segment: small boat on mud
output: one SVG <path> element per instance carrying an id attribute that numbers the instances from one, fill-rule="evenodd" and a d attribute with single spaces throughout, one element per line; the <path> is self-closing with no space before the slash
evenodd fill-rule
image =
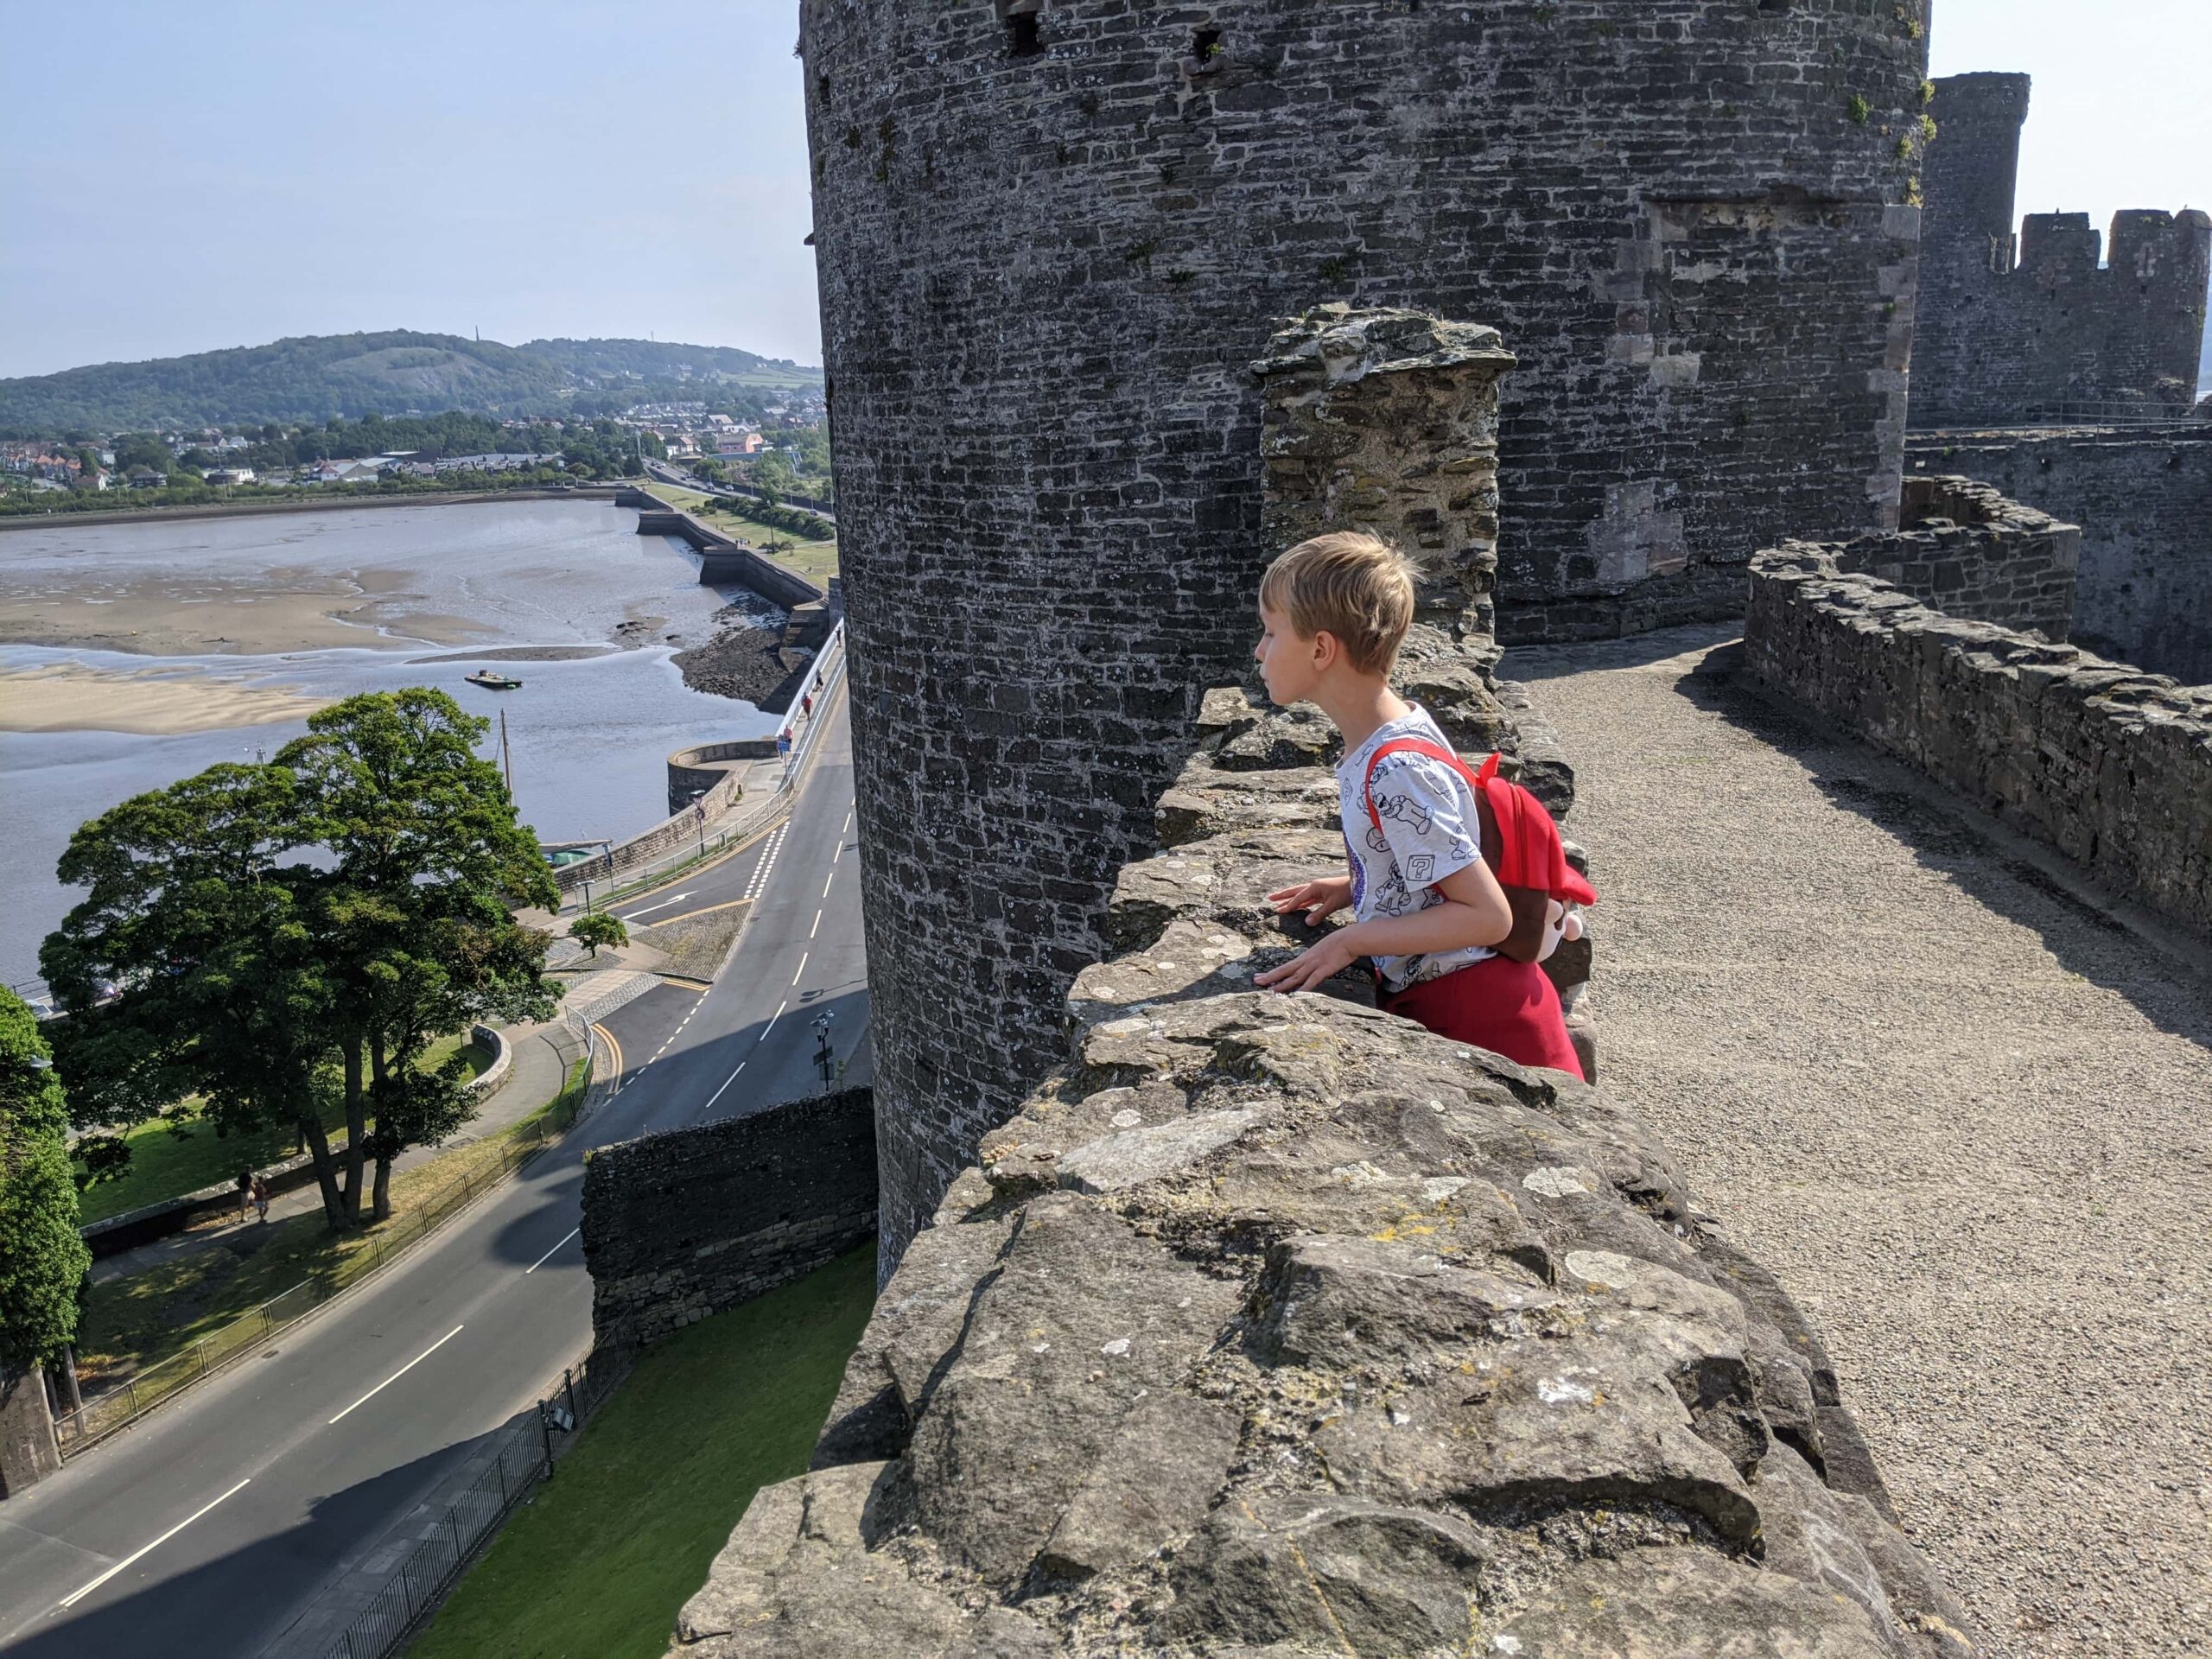
<path id="1" fill-rule="evenodd" d="M 520 679 L 486 668 L 463 677 L 467 683 L 486 689 L 505 690 L 520 688 L 523 683 Z"/>

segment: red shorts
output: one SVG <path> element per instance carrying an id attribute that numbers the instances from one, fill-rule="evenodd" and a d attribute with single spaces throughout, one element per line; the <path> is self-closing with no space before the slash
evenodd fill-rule
<path id="1" fill-rule="evenodd" d="M 1580 1079 L 1584 1076 L 1567 1033 L 1556 988 L 1541 966 L 1497 955 L 1395 993 L 1378 990 L 1377 1005 L 1386 1012 L 1412 1020 L 1443 1036 L 1495 1052 L 1523 1065 L 1557 1069 Z"/>

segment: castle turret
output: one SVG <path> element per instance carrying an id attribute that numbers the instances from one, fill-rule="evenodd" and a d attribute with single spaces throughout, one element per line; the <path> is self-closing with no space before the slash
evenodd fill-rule
<path id="1" fill-rule="evenodd" d="M 1936 80 L 1930 111 L 1937 129 L 1926 156 L 1924 231 L 1917 320 L 1911 365 L 1911 421 L 1920 428 L 2057 417 L 2096 418 L 2139 410 L 2185 415 L 2192 398 L 2202 337 L 2207 278 L 2212 275 L 2212 222 L 2200 211 L 2123 210 L 2113 218 L 2108 244 L 2083 212 L 2029 214 L 2014 238 L 2012 226 L 2020 129 L 2028 108 L 2028 76 L 1979 73 Z"/>
<path id="2" fill-rule="evenodd" d="M 1248 0 L 1198 9 L 1132 0 L 911 4 L 897 0 L 803 0 L 801 29 L 850 643 L 887 1243 L 895 1253 L 976 1143 L 1061 1052 L 1060 993 L 1098 948 L 1112 873 L 1152 838 L 1151 805 L 1186 748 L 1199 690 L 1241 671 L 1263 564 L 1262 393 L 1250 367 L 1282 321 L 1332 300 L 1493 323 L 1521 364 L 1501 394 L 1496 619 L 1500 638 L 1586 637 L 1741 611 L 1744 561 L 1762 544 L 1895 522 L 1920 215 L 1909 203 L 1925 63 L 1924 6 L 1804 0 L 1787 7 L 1674 0 Z"/>

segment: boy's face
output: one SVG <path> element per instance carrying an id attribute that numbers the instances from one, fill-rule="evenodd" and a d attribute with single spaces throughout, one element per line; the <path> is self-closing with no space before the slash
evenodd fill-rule
<path id="1" fill-rule="evenodd" d="M 1319 641 L 1299 637 L 1287 617 L 1264 603 L 1259 607 L 1263 632 L 1253 652 L 1261 669 L 1261 677 L 1271 700 L 1279 706 L 1287 706 L 1308 698 L 1319 678 Z"/>

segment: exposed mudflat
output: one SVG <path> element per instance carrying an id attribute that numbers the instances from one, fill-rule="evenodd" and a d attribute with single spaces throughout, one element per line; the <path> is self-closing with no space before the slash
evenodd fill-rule
<path id="1" fill-rule="evenodd" d="M 696 690 L 748 702 L 770 713 L 786 712 L 806 668 L 786 670 L 779 655 L 785 625 L 779 616 L 772 624 L 762 624 L 757 602 L 753 606 L 732 605 L 718 615 L 722 628 L 708 644 L 677 652 L 672 659 L 688 686 Z"/>
<path id="2" fill-rule="evenodd" d="M 2212 1649 L 2212 1235 L 2204 1213 L 2212 1166 L 2212 990 L 2046 876 L 2012 860 L 1872 754 L 1690 671 L 1733 628 L 1701 627 L 1586 646 L 1512 650 L 1505 665 L 1559 729 L 1579 774 L 1571 834 L 1590 848 L 1596 886 L 1594 1001 L 1604 1089 L 1661 1135 L 1703 1201 L 1826 1327 L 1844 1383 L 1910 1530 L 1971 1606 L 1993 1656 L 2158 1659 Z"/>

